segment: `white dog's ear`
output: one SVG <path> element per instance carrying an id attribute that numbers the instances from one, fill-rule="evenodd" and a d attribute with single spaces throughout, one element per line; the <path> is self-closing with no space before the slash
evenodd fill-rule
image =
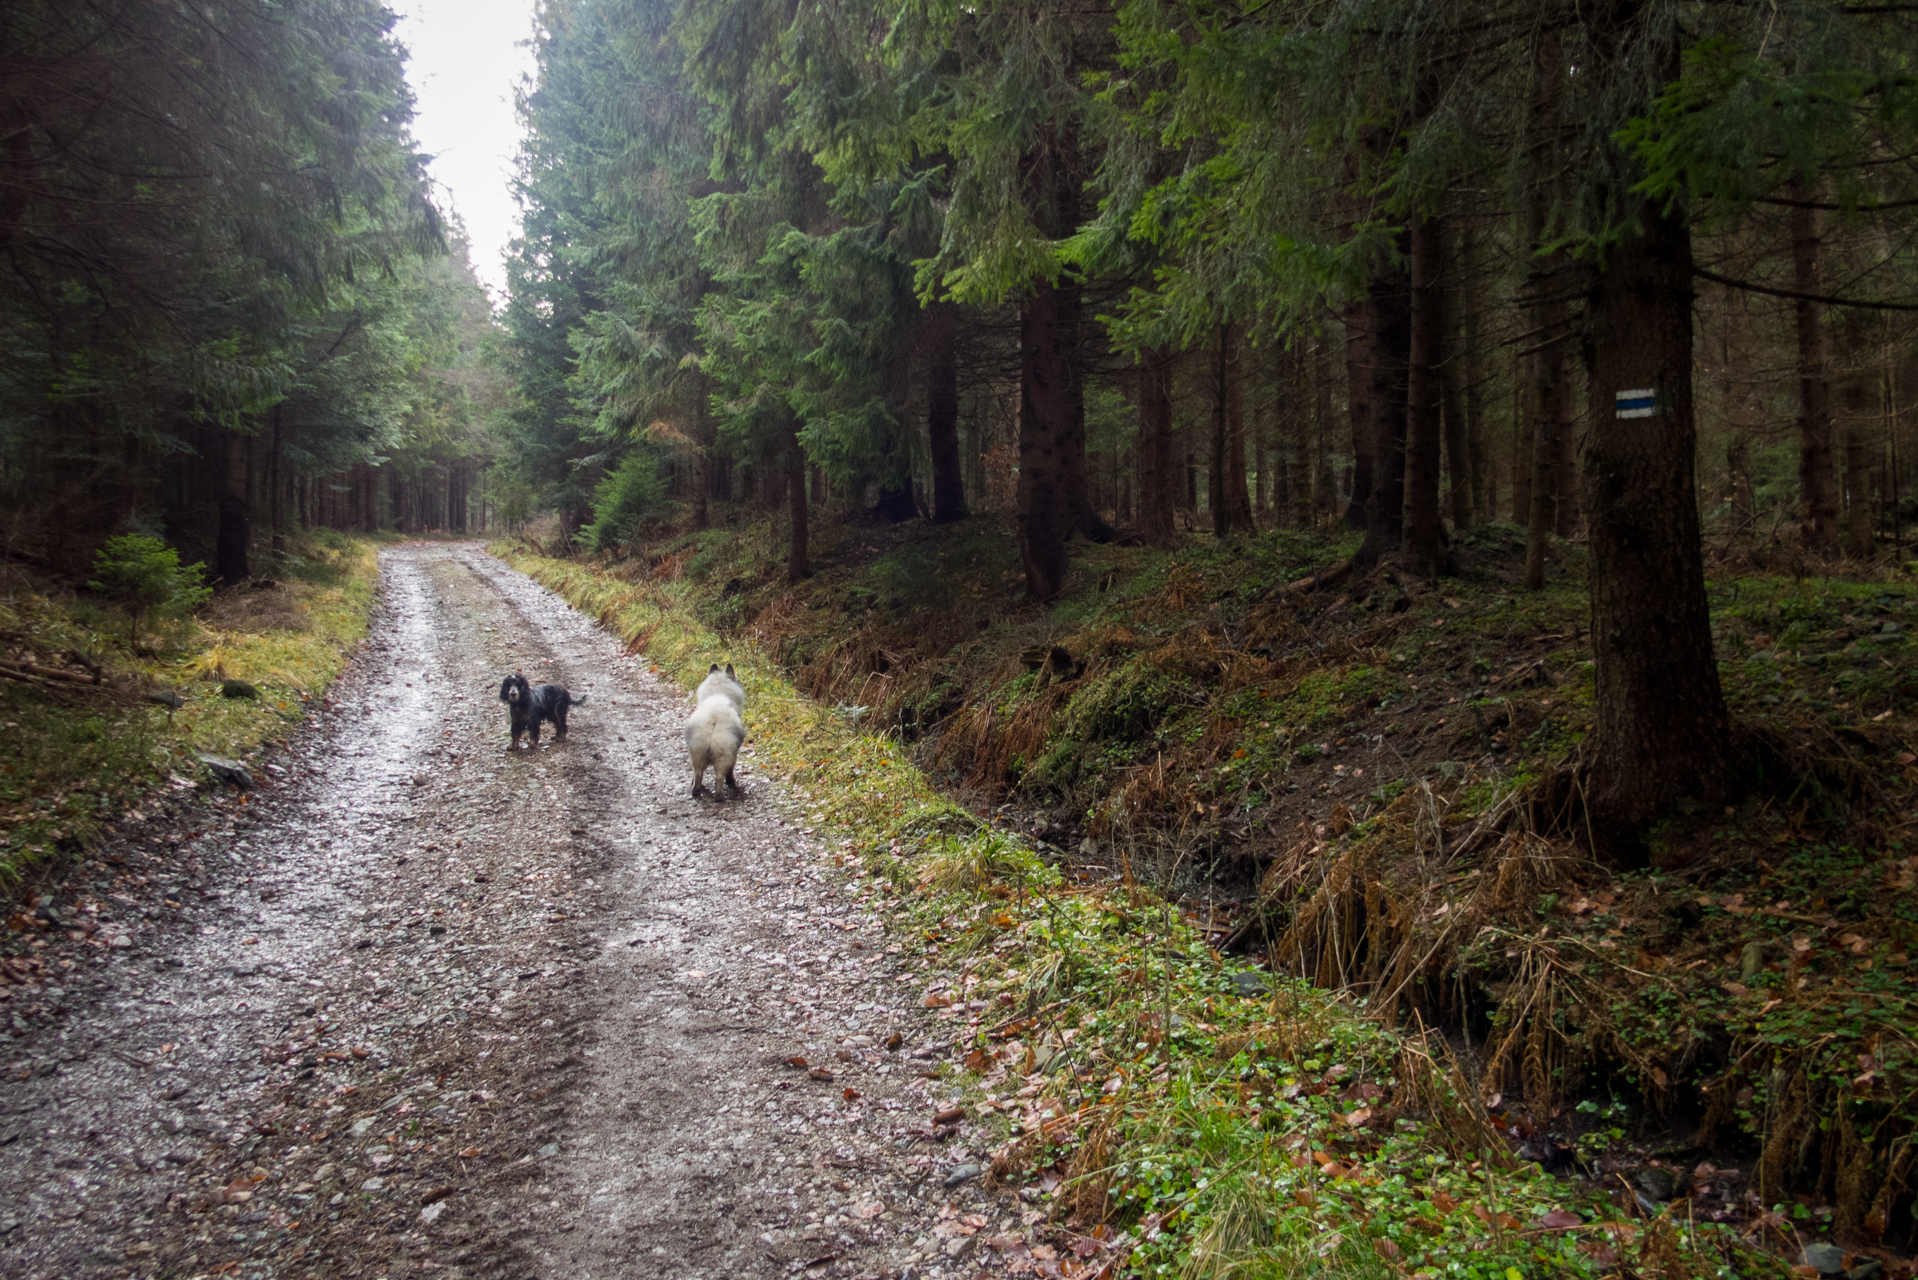
<path id="1" fill-rule="evenodd" d="M 709 674 L 720 670 L 718 664 L 714 663 L 709 668 Z"/>
<path id="2" fill-rule="evenodd" d="M 730 677 L 736 678 L 736 676 L 733 665 L 729 663 L 725 669 L 725 673 Z"/>

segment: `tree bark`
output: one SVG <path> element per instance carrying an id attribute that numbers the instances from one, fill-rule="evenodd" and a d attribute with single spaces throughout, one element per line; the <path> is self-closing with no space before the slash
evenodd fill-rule
<path id="1" fill-rule="evenodd" d="M 1366 505 L 1371 491 L 1375 427 L 1370 406 L 1371 374 L 1371 346 L 1368 331 L 1372 310 L 1367 299 L 1352 304 L 1345 313 L 1345 365 L 1348 390 L 1348 422 L 1354 456 L 1352 486 L 1344 515 L 1345 522 L 1354 529 L 1367 528 Z"/>
<path id="2" fill-rule="evenodd" d="M 1531 505 L 1534 442 L 1537 413 L 1537 380 L 1529 357 L 1515 353 L 1513 364 L 1514 400 L 1512 467 L 1512 523 L 1525 523 L 1529 521 Z"/>
<path id="3" fill-rule="evenodd" d="M 1238 337 L 1235 326 L 1221 323 L 1218 327 L 1214 366 L 1214 399 L 1212 465 L 1209 475 L 1209 496 L 1215 536 L 1221 539 L 1256 532 L 1252 522 L 1246 476 L 1244 395 L 1238 352 Z"/>
<path id="4" fill-rule="evenodd" d="M 1856 418 L 1848 420 L 1844 436 L 1846 456 L 1847 548 L 1849 556 L 1856 559 L 1870 558 L 1874 551 L 1870 451 Z"/>
<path id="5" fill-rule="evenodd" d="M 1594 276 L 1588 307 L 1594 415 L 1585 443 L 1582 472 L 1591 550 L 1590 567 L 1596 714 L 1588 746 L 1593 775 L 1588 800 L 1597 828 L 1614 834 L 1642 826 L 1680 794 L 1716 803 L 1726 792 L 1730 723 L 1719 682 L 1706 599 L 1695 484 L 1696 427 L 1693 403 L 1692 252 L 1688 227 L 1643 205 L 1637 215 L 1645 233 L 1612 249 L 1603 273 Z M 1616 394 L 1647 389 L 1654 391 L 1655 409 L 1649 416 L 1620 416 Z"/>
<path id="6" fill-rule="evenodd" d="M 1139 524 L 1141 536 L 1154 546 L 1171 544 L 1174 530 L 1174 490 L 1177 474 L 1171 398 L 1171 351 L 1164 347 L 1144 354 L 1139 369 L 1140 394 L 1139 483 Z"/>
<path id="7" fill-rule="evenodd" d="M 1838 542 L 1838 520 L 1829 393 L 1827 343 L 1821 304 L 1802 297 L 1794 303 L 1797 334 L 1797 367 L 1800 395 L 1799 429 L 1800 437 L 1799 478 L 1802 535 L 1808 548 L 1825 557 L 1836 553 Z M 1822 292 L 1819 227 L 1816 210 L 1800 207 L 1791 211 L 1794 290 L 1805 295 Z"/>
<path id="8" fill-rule="evenodd" d="M 958 429 L 959 411 L 957 344 L 958 328 L 958 306 L 950 302 L 932 302 L 925 307 L 929 348 L 927 395 L 927 417 L 932 481 L 932 518 L 935 523 L 952 523 L 967 516 Z"/>
<path id="9" fill-rule="evenodd" d="M 1022 355 L 1017 502 L 1020 546 L 1028 599 L 1049 602 L 1063 591 L 1067 569 L 1066 540 L 1080 521 L 1085 505 L 1083 459 L 1083 418 L 1073 382 L 1081 295 L 1076 283 L 1039 285 L 1022 309 L 1021 350 Z"/>
<path id="10" fill-rule="evenodd" d="M 1408 574 L 1427 581 L 1435 579 L 1445 564 L 1445 538 L 1440 515 L 1440 484 L 1444 314 L 1441 276 L 1443 265 L 1443 221 L 1437 214 L 1413 213 L 1409 224 L 1410 306 L 1405 457 L 1405 493 L 1403 563 Z"/>
<path id="11" fill-rule="evenodd" d="M 787 577 L 789 584 L 796 584 L 807 576 L 808 569 L 808 549 L 807 458 L 799 437 L 799 423 L 796 415 L 787 409 L 786 487 L 791 523 Z"/>
<path id="12" fill-rule="evenodd" d="M 1485 405 L 1486 362 L 1481 348 L 1482 312 L 1478 267 L 1479 255 L 1475 225 L 1467 221 L 1461 239 L 1461 285 L 1456 294 L 1460 312 L 1458 331 L 1463 357 L 1460 362 L 1467 459 L 1473 482 L 1471 490 L 1471 523 L 1496 519 L 1496 472 L 1486 438 Z"/>
<path id="13" fill-rule="evenodd" d="M 1314 336 L 1308 375 L 1315 400 L 1311 468 L 1314 479 L 1311 493 L 1301 509 L 1300 528 L 1317 530 L 1319 517 L 1331 513 L 1335 496 L 1333 469 L 1330 460 L 1330 444 L 1333 432 L 1332 379 L 1325 354 L 1325 338 L 1322 330 Z M 1301 452 L 1307 447 L 1301 440 Z"/>
<path id="14" fill-rule="evenodd" d="M 277 553 L 286 551 L 281 466 L 283 422 L 282 405 L 276 403 L 271 412 L 272 433 L 271 448 L 268 460 L 268 483 L 270 503 L 271 548 Z"/>
<path id="15" fill-rule="evenodd" d="M 1445 469 L 1449 478 L 1449 509 L 1454 529 L 1462 531 L 1472 527 L 1479 488 L 1464 403 L 1465 361 L 1457 320 L 1458 301 L 1455 290 L 1446 290 L 1445 347 L 1441 380 L 1443 407 Z"/>
<path id="16" fill-rule="evenodd" d="M 1566 343 L 1558 366 L 1556 400 L 1558 419 L 1556 436 L 1558 449 L 1553 489 L 1555 506 L 1554 530 L 1560 537 L 1570 538 L 1575 535 L 1580 517 L 1577 489 L 1577 400 L 1571 344 Z"/>
<path id="17" fill-rule="evenodd" d="M 1563 417 L 1559 399 L 1566 382 L 1563 368 L 1569 358 L 1561 346 L 1537 353 L 1534 373 L 1536 417 L 1532 446 L 1531 504 L 1527 520 L 1528 538 L 1523 584 L 1527 590 L 1540 590 L 1544 584 L 1547 551 L 1555 523 L 1555 483 L 1557 478 L 1560 433 Z"/>
<path id="18" fill-rule="evenodd" d="M 247 435 L 229 428 L 224 432 L 225 474 L 220 499 L 215 558 L 216 575 L 229 587 L 238 587 L 250 578 L 249 556 L 251 535 L 248 472 L 249 452 Z"/>
<path id="19" fill-rule="evenodd" d="M 1403 542 L 1406 468 L 1407 394 L 1411 333 L 1410 282 L 1402 268 L 1388 263 L 1377 268 L 1368 291 L 1366 337 L 1369 371 L 1367 403 L 1371 421 L 1371 485 L 1365 508 L 1365 538 L 1355 558 L 1360 568 L 1370 569 L 1385 555 L 1398 550 Z"/>

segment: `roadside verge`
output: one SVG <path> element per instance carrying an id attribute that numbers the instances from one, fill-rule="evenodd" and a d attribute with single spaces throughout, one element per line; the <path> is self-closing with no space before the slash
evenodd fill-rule
<path id="1" fill-rule="evenodd" d="M 1129 880 L 1069 874 L 1016 834 L 995 828 L 939 794 L 890 739 L 861 731 L 857 709 L 811 704 L 747 640 L 710 633 L 693 617 L 689 584 L 624 579 L 579 564 L 497 547 L 498 553 L 649 658 L 655 670 L 692 689 L 715 654 L 734 661 L 747 688 L 758 761 L 784 782 L 847 876 L 868 879 L 925 986 L 921 1001 L 954 1037 L 942 1071 L 966 1091 L 959 1119 L 994 1124 L 1000 1137 L 988 1175 L 1047 1205 L 1081 1243 L 1068 1253 L 995 1237 L 976 1244 L 1005 1254 L 1009 1269 L 1053 1276 L 1207 1275 L 1332 1268 L 1358 1275 L 1453 1277 L 1601 1276 L 1643 1268 L 1662 1275 L 1785 1274 L 1776 1258 L 1749 1252 L 1726 1228 L 1680 1216 L 1667 1201 L 1629 1188 L 1587 1193 L 1543 1172 L 1525 1134 L 1495 1129 L 1438 1040 L 1368 1015 L 1363 1000 L 1232 963 L 1206 944 L 1205 923 Z"/>

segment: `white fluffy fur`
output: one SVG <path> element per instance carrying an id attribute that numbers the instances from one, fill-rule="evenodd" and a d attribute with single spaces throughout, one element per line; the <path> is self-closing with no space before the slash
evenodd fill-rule
<path id="1" fill-rule="evenodd" d="M 693 775 L 692 795 L 696 798 L 704 793 L 704 777 L 708 768 L 714 770 L 714 796 L 723 798 L 723 787 L 739 792 L 733 773 L 739 750 L 746 736 L 743 720 L 744 690 L 730 664 L 722 672 L 715 663 L 697 691 L 697 707 L 685 723 L 685 739 Z"/>

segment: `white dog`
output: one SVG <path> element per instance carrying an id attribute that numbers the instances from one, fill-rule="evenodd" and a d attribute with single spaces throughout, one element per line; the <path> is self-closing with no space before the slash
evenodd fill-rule
<path id="1" fill-rule="evenodd" d="M 723 800 L 722 784 L 737 794 L 741 792 L 733 773 L 738 753 L 746 735 L 742 716 L 745 692 L 730 663 L 723 671 L 714 663 L 696 693 L 697 708 L 684 724 L 685 739 L 693 774 L 692 796 L 696 798 L 705 793 L 704 779 L 709 766 L 715 774 L 714 793 L 716 798 Z"/>

